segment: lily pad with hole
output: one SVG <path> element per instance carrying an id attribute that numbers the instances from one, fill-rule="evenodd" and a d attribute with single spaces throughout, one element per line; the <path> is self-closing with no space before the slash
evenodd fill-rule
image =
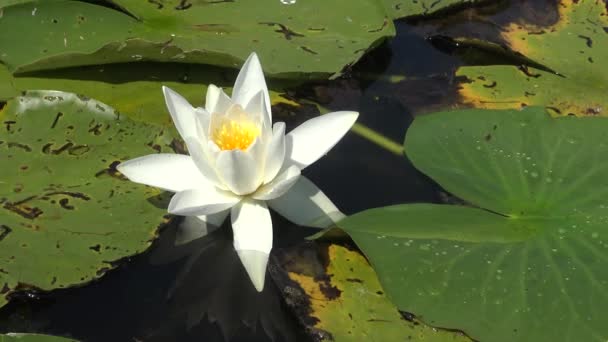
<path id="1" fill-rule="evenodd" d="M 556 72 L 554 73 L 531 68 L 503 65 L 462 67 L 457 72 L 457 76 L 463 76 L 459 91 L 463 101 L 479 108 L 497 109 L 514 108 L 531 105 L 546 106 L 554 115 L 608 115 L 608 69 L 604 67 L 608 60 L 608 10 L 604 1 L 594 0 L 561 0 L 558 5 L 559 11 L 559 21 L 548 27 L 539 27 L 528 24 L 513 23 L 506 27 L 502 35 L 509 47 L 516 51 Z"/>
<path id="2" fill-rule="evenodd" d="M 433 326 L 460 329 L 477 341 L 605 341 L 608 337 L 608 326 L 604 323 L 608 310 L 608 161 L 608 118 L 550 117 L 542 107 L 530 107 L 524 110 L 469 110 L 437 113 L 417 118 L 407 132 L 405 148 L 408 157 L 416 167 L 441 185 L 444 189 L 468 202 L 471 206 L 420 204 L 406 204 L 368 210 L 349 217 L 339 223 L 353 238 L 369 258 L 389 296 L 400 309 L 416 314 L 422 321 Z"/>
<path id="3" fill-rule="evenodd" d="M 420 323 L 412 314 L 399 312 L 393 303 L 388 300 L 373 270 L 363 255 L 357 251 L 335 244 L 320 242 L 309 242 L 299 246 L 275 251 L 276 267 L 270 270 L 273 278 L 282 290 L 287 302 L 292 308 L 308 332 L 315 340 L 328 341 L 411 341 L 461 342 L 472 341 L 461 333 L 433 328 Z"/>
<path id="4" fill-rule="evenodd" d="M 156 1 L 124 0 L 107 1 L 115 6 L 102 6 L 82 1 L 55 1 L 46 2 L 28 2 L 4 7 L 0 28 L 0 59 L 14 72 L 20 72 L 74 66 L 140 61 L 202 63 L 235 68 L 253 51 L 258 52 L 269 75 L 302 78 L 316 78 L 339 74 L 344 67 L 355 62 L 368 50 L 395 33 L 392 21 L 388 18 L 382 5 L 377 0 L 350 1 L 344 0 L 328 2 L 322 0 L 300 1 L 290 5 L 275 0 L 247 1 L 186 2 L 178 0 Z"/>
<path id="5" fill-rule="evenodd" d="M 152 188 L 143 188 L 127 181 L 114 169 L 119 162 L 141 155 L 172 150 L 178 145 L 167 130 L 155 125 L 135 122 L 115 114 L 114 109 L 96 100 L 79 97 L 69 92 L 29 92 L 10 101 L 0 112 L 0 162 L 3 170 L 0 177 L 0 307 L 12 293 L 21 290 L 48 290 L 80 284 L 96 279 L 115 266 L 116 260 L 144 251 L 156 236 L 157 229 L 167 221 L 166 214 L 167 196 Z"/>

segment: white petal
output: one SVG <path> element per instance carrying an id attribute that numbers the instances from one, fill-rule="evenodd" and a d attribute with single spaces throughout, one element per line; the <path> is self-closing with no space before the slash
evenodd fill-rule
<path id="1" fill-rule="evenodd" d="M 216 86 L 212 84 L 210 84 L 207 89 L 206 97 L 205 102 L 205 107 L 208 112 L 211 113 L 215 112 L 215 108 L 219 98 L 221 90 Z"/>
<path id="2" fill-rule="evenodd" d="M 214 106 L 213 111 L 209 111 L 210 115 L 215 113 L 219 114 L 223 114 L 227 112 L 229 108 L 233 106 L 236 103 L 220 88 L 218 88 L 219 92 L 217 99 Z"/>
<path id="3" fill-rule="evenodd" d="M 262 127 L 264 124 L 264 120 L 270 116 L 266 112 L 266 107 L 264 101 L 264 95 L 263 91 L 260 91 L 250 100 L 244 108 L 245 112 L 249 115 L 249 119 Z"/>
<path id="4" fill-rule="evenodd" d="M 214 214 L 195 216 L 185 216 L 181 223 L 178 225 L 175 238 L 175 245 L 180 245 L 188 243 L 196 239 L 203 237 L 219 228 L 225 220 L 230 211 L 231 210 L 225 210 Z"/>
<path id="5" fill-rule="evenodd" d="M 221 180 L 216 171 L 213 165 L 213 161 L 209 159 L 209 154 L 204 150 L 205 146 L 192 139 L 187 139 L 186 142 L 188 145 L 190 154 L 195 164 L 199 171 L 209 182 L 223 190 L 227 190 L 227 188 Z M 196 183 L 190 188 L 197 188 Z"/>
<path id="6" fill-rule="evenodd" d="M 268 255 L 272 247 L 273 240 L 272 223 L 269 210 L 264 202 L 248 200 L 244 200 L 232 208 L 231 217 L 234 240 L 234 246 L 252 282 L 258 291 L 263 291 Z"/>
<path id="7" fill-rule="evenodd" d="M 358 116 L 358 112 L 347 111 L 328 113 L 327 114 L 308 120 L 287 134 L 286 139 L 286 158 L 284 168 L 290 165 L 296 165 L 303 169 L 317 160 L 326 153 L 345 135 L 356 120 Z"/>
<path id="8" fill-rule="evenodd" d="M 245 195 L 255 191 L 260 184 L 261 180 L 257 171 L 258 165 L 250 153 L 239 150 L 228 150 L 220 152 L 217 157 L 215 168 L 224 184 L 233 192 L 238 195 Z"/>
<path id="9" fill-rule="evenodd" d="M 117 166 L 117 170 L 127 177 L 131 181 L 156 187 L 174 192 L 181 191 L 195 187 L 206 187 L 211 185 L 200 172 L 190 156 L 177 154 L 154 154 L 137 158 L 124 162 Z"/>
<path id="10" fill-rule="evenodd" d="M 232 95 L 232 100 L 236 103 L 241 104 L 244 108 L 256 94 L 261 91 L 263 92 L 268 116 L 268 121 L 272 123 L 270 101 L 269 95 L 262 68 L 260 62 L 256 53 L 252 53 L 244 63 L 236 79 Z"/>
<path id="11" fill-rule="evenodd" d="M 203 175 L 213 184 L 223 190 L 227 190 L 227 187 L 223 183 L 217 173 L 214 166 L 215 162 L 215 153 L 211 153 L 208 148 L 208 142 L 206 130 L 204 126 L 205 124 L 209 125 L 209 122 L 205 123 L 202 117 L 196 120 L 197 130 L 197 134 L 200 136 L 200 140 L 192 138 L 185 139 L 190 154 L 195 164 Z"/>
<path id="12" fill-rule="evenodd" d="M 320 228 L 326 228 L 345 217 L 327 196 L 314 184 L 304 176 L 300 176 L 297 181 L 287 193 L 280 197 L 270 201 L 268 203 L 271 208 L 290 221 L 299 225 Z"/>
<path id="13" fill-rule="evenodd" d="M 210 125 L 211 115 L 208 111 L 202 108 L 196 108 L 195 111 L 196 118 L 195 121 L 197 124 L 197 137 L 202 141 L 206 141 L 208 134 L 208 129 Z"/>
<path id="14" fill-rule="evenodd" d="M 264 183 L 268 183 L 274 179 L 283 165 L 285 158 L 285 123 L 281 122 L 274 123 L 271 139 L 267 145 L 264 175 Z"/>
<path id="15" fill-rule="evenodd" d="M 178 215 L 189 216 L 207 215 L 216 213 L 230 208 L 240 201 L 239 197 L 235 196 L 231 193 L 211 187 L 210 188 L 200 189 L 190 189 L 178 192 L 174 195 L 169 204 L 168 209 L 169 213 Z"/>
<path id="16" fill-rule="evenodd" d="M 298 179 L 300 175 L 300 170 L 297 166 L 293 165 L 278 176 L 271 182 L 260 187 L 252 196 L 254 199 L 261 200 L 271 200 L 281 196 L 287 192 L 294 185 Z"/>
<path id="17" fill-rule="evenodd" d="M 256 250 L 262 252 L 269 253 L 272 247 L 272 242 L 273 238 L 272 231 L 272 223 L 270 213 L 265 202 L 248 199 L 243 199 L 239 204 L 232 207 L 231 213 L 231 217 L 234 239 L 234 246 L 236 250 Z"/>
<path id="18" fill-rule="evenodd" d="M 264 166 L 266 155 L 266 147 L 261 137 L 257 137 L 254 141 L 248 148 L 246 152 L 252 157 L 256 164 L 255 173 L 255 190 L 263 183 L 264 175 Z"/>
<path id="19" fill-rule="evenodd" d="M 270 254 L 254 250 L 237 250 L 237 253 L 251 281 L 255 288 L 258 292 L 262 292 L 264 288 L 265 282 L 266 272 L 269 255 Z"/>
<path id="20" fill-rule="evenodd" d="M 166 104 L 175 125 L 179 133 L 182 137 L 184 139 L 191 137 L 197 138 L 196 125 L 195 121 L 196 113 L 195 115 L 196 109 L 192 107 L 188 101 L 180 95 L 164 85 L 162 88 Z"/>

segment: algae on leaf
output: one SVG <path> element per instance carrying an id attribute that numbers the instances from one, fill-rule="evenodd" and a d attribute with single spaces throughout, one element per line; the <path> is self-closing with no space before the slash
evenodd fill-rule
<path id="1" fill-rule="evenodd" d="M 559 20 L 550 27 L 538 27 L 527 24 L 511 24 L 504 31 L 503 38 L 512 49 L 560 74 L 529 68 L 503 65 L 462 67 L 457 72 L 457 76 L 463 76 L 459 91 L 463 101 L 479 108 L 497 109 L 516 108 L 531 105 L 546 106 L 554 115 L 608 115 L 608 70 L 605 66 L 608 62 L 608 10 L 604 1 L 596 0 L 561 0 L 559 4 Z"/>
<path id="2" fill-rule="evenodd" d="M 608 333 L 604 318 L 608 313 L 608 206 L 608 158 L 608 118 L 550 117 L 542 107 L 530 107 L 523 110 L 471 110 L 437 113 L 417 118 L 407 132 L 405 148 L 408 157 L 416 167 L 441 185 L 444 189 L 477 207 L 425 204 L 406 204 L 368 210 L 349 217 L 339 223 L 353 238 L 369 258 L 389 296 L 399 308 L 420 315 L 425 323 L 435 326 L 460 329 L 476 340 L 506 342 L 525 340 L 534 341 L 606 341 Z"/>
<path id="3" fill-rule="evenodd" d="M 13 291 L 32 289 L 50 290 L 83 283 L 99 277 L 114 266 L 113 261 L 141 252 L 146 249 L 154 238 L 158 227 L 166 222 L 166 197 L 156 189 L 142 187 L 126 181 L 115 169 L 117 164 L 134 156 L 170 150 L 178 145 L 169 132 L 161 127 L 132 121 L 116 114 L 112 108 L 100 102 L 68 93 L 52 91 L 27 93 L 12 100 L 0 111 L 0 160 L 3 170 L 0 176 L 0 282 L 0 306 L 4 304 L 7 296 Z"/>

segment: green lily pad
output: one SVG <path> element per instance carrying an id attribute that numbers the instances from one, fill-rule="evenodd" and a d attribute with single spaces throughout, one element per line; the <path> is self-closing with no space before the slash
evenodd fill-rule
<path id="1" fill-rule="evenodd" d="M 6 100 L 13 97 L 17 96 L 19 94 L 15 87 L 11 73 L 2 65 L 0 63 L 0 101 Z"/>
<path id="2" fill-rule="evenodd" d="M 419 0 L 415 1 L 393 0 L 382 0 L 387 12 L 392 19 L 397 19 L 415 16 L 425 16 L 435 14 L 438 12 L 444 11 L 461 6 L 464 6 L 484 2 L 479 0 Z"/>
<path id="3" fill-rule="evenodd" d="M 203 105 L 204 95 L 209 83 L 222 84 L 222 73 L 218 70 L 211 69 L 203 65 L 194 68 L 190 65 L 174 63 L 140 63 L 138 64 L 117 64 L 101 66 L 91 66 L 48 71 L 33 75 L 14 77 L 9 73 L 3 74 L 4 67 L 0 64 L 0 81 L 7 80 L 5 89 L 0 88 L 0 100 L 8 100 L 23 91 L 36 89 L 45 90 L 56 90 L 78 94 L 82 97 L 92 98 L 104 103 L 111 104 L 114 109 L 134 120 L 167 126 L 173 126 L 160 88 L 164 85 L 168 86 L 199 105 Z"/>
<path id="4" fill-rule="evenodd" d="M 0 342 L 77 342 L 77 340 L 47 335 L 33 334 L 10 333 L 5 335 L 0 335 Z"/>
<path id="5" fill-rule="evenodd" d="M 84 2 L 55 0 L 50 2 L 30 2 L 4 7 L 0 28 L 0 59 L 14 72 L 19 72 L 73 66 L 138 61 L 201 63 L 237 68 L 253 50 L 259 54 L 269 75 L 306 77 L 326 77 L 340 72 L 344 66 L 355 62 L 369 49 L 387 37 L 393 36 L 395 31 L 392 22 L 387 18 L 383 6 L 375 0 L 352 1 L 342 0 L 329 3 L 323 0 L 301 1 L 290 6 L 274 0 L 259 2 L 236 2 L 230 1 L 208 2 L 117 0 L 112 2 L 124 11 Z"/>
<path id="6" fill-rule="evenodd" d="M 339 245 L 318 242 L 304 244 L 291 249 L 275 251 L 280 272 L 276 268 L 272 271 L 274 280 L 282 289 L 285 297 L 296 313 L 310 335 L 322 341 L 430 341 L 443 342 L 448 341 L 461 342 L 472 341 L 461 333 L 436 329 L 423 325 L 411 315 L 406 314 L 407 320 L 388 299 L 384 293 L 373 270 L 365 258 L 358 252 Z"/>
<path id="7" fill-rule="evenodd" d="M 230 71 L 203 65 L 194 65 L 179 63 L 124 63 L 99 66 L 88 66 L 45 71 L 28 75 L 12 76 L 5 66 L 0 65 L 0 101 L 12 99 L 23 91 L 37 89 L 46 90 L 50 89 L 74 93 L 109 104 L 120 113 L 126 115 L 131 119 L 165 126 L 173 130 L 173 124 L 168 113 L 161 90 L 163 85 L 175 90 L 196 106 L 202 106 L 208 84 L 215 84 L 230 92 L 232 84 L 227 84 L 226 79 L 233 80 L 236 76 Z M 283 96 L 280 92 L 271 90 L 270 95 L 273 105 L 281 104 L 298 107 L 299 104 Z M 294 83 L 283 80 L 271 80 L 269 84 L 279 91 L 295 84 Z"/>
<path id="8" fill-rule="evenodd" d="M 339 223 L 354 239 L 370 259 L 384 287 L 400 309 L 415 313 L 426 323 L 436 326 L 461 329 L 477 341 L 606 341 L 608 330 L 604 319 L 608 312 L 608 188 L 605 184 L 608 176 L 608 118 L 551 117 L 539 106 L 520 110 L 471 110 L 437 113 L 417 118 L 407 132 L 405 147 L 408 156 L 415 166 L 451 193 L 478 207 L 420 204 L 408 204 L 368 210 L 349 217 Z"/>
<path id="9" fill-rule="evenodd" d="M 504 29 L 503 38 L 512 49 L 563 75 L 535 69 L 504 65 L 486 66 L 469 66 L 460 68 L 457 72 L 457 76 L 463 76 L 465 81 L 460 84 L 460 94 L 464 102 L 479 108 L 497 109 L 518 108 L 528 105 L 538 105 L 545 106 L 557 115 L 608 115 L 608 96 L 608 69 L 604 67 L 608 60 L 608 35 L 605 30 L 608 25 L 608 9 L 603 1 L 585 0 L 578 1 L 562 0 L 559 5 L 559 20 L 550 27 L 539 27 L 515 23 Z"/>
<path id="10" fill-rule="evenodd" d="M 0 306 L 5 304 L 7 296 L 13 291 L 32 288 L 46 290 L 80 284 L 98 278 L 114 266 L 113 261 L 141 252 L 147 248 L 155 237 L 157 228 L 166 221 L 166 198 L 156 189 L 142 187 L 127 181 L 116 171 L 115 166 L 121 161 L 147 154 L 170 150 L 174 138 L 165 130 L 157 126 L 135 122 L 115 114 L 113 109 L 100 102 L 61 92 L 30 92 L 9 101 L 0 113 L 0 163 L 4 167 L 0 177 L 0 208 L 2 212 L 0 226 Z"/>

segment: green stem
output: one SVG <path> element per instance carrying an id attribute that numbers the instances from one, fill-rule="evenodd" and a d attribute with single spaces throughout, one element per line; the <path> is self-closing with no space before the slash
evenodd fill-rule
<path id="1" fill-rule="evenodd" d="M 353 132 L 388 151 L 401 156 L 404 152 L 402 145 L 364 125 L 359 123 L 355 123 L 351 129 Z"/>
<path id="2" fill-rule="evenodd" d="M 351 130 L 355 133 L 380 147 L 392 153 L 402 156 L 404 152 L 403 146 L 389 138 L 374 130 L 360 123 L 356 123 L 352 126 Z M 307 103 L 315 105 L 318 108 L 321 115 L 328 113 L 330 110 L 323 106 L 315 102 L 306 100 L 301 100 L 302 103 Z"/>

